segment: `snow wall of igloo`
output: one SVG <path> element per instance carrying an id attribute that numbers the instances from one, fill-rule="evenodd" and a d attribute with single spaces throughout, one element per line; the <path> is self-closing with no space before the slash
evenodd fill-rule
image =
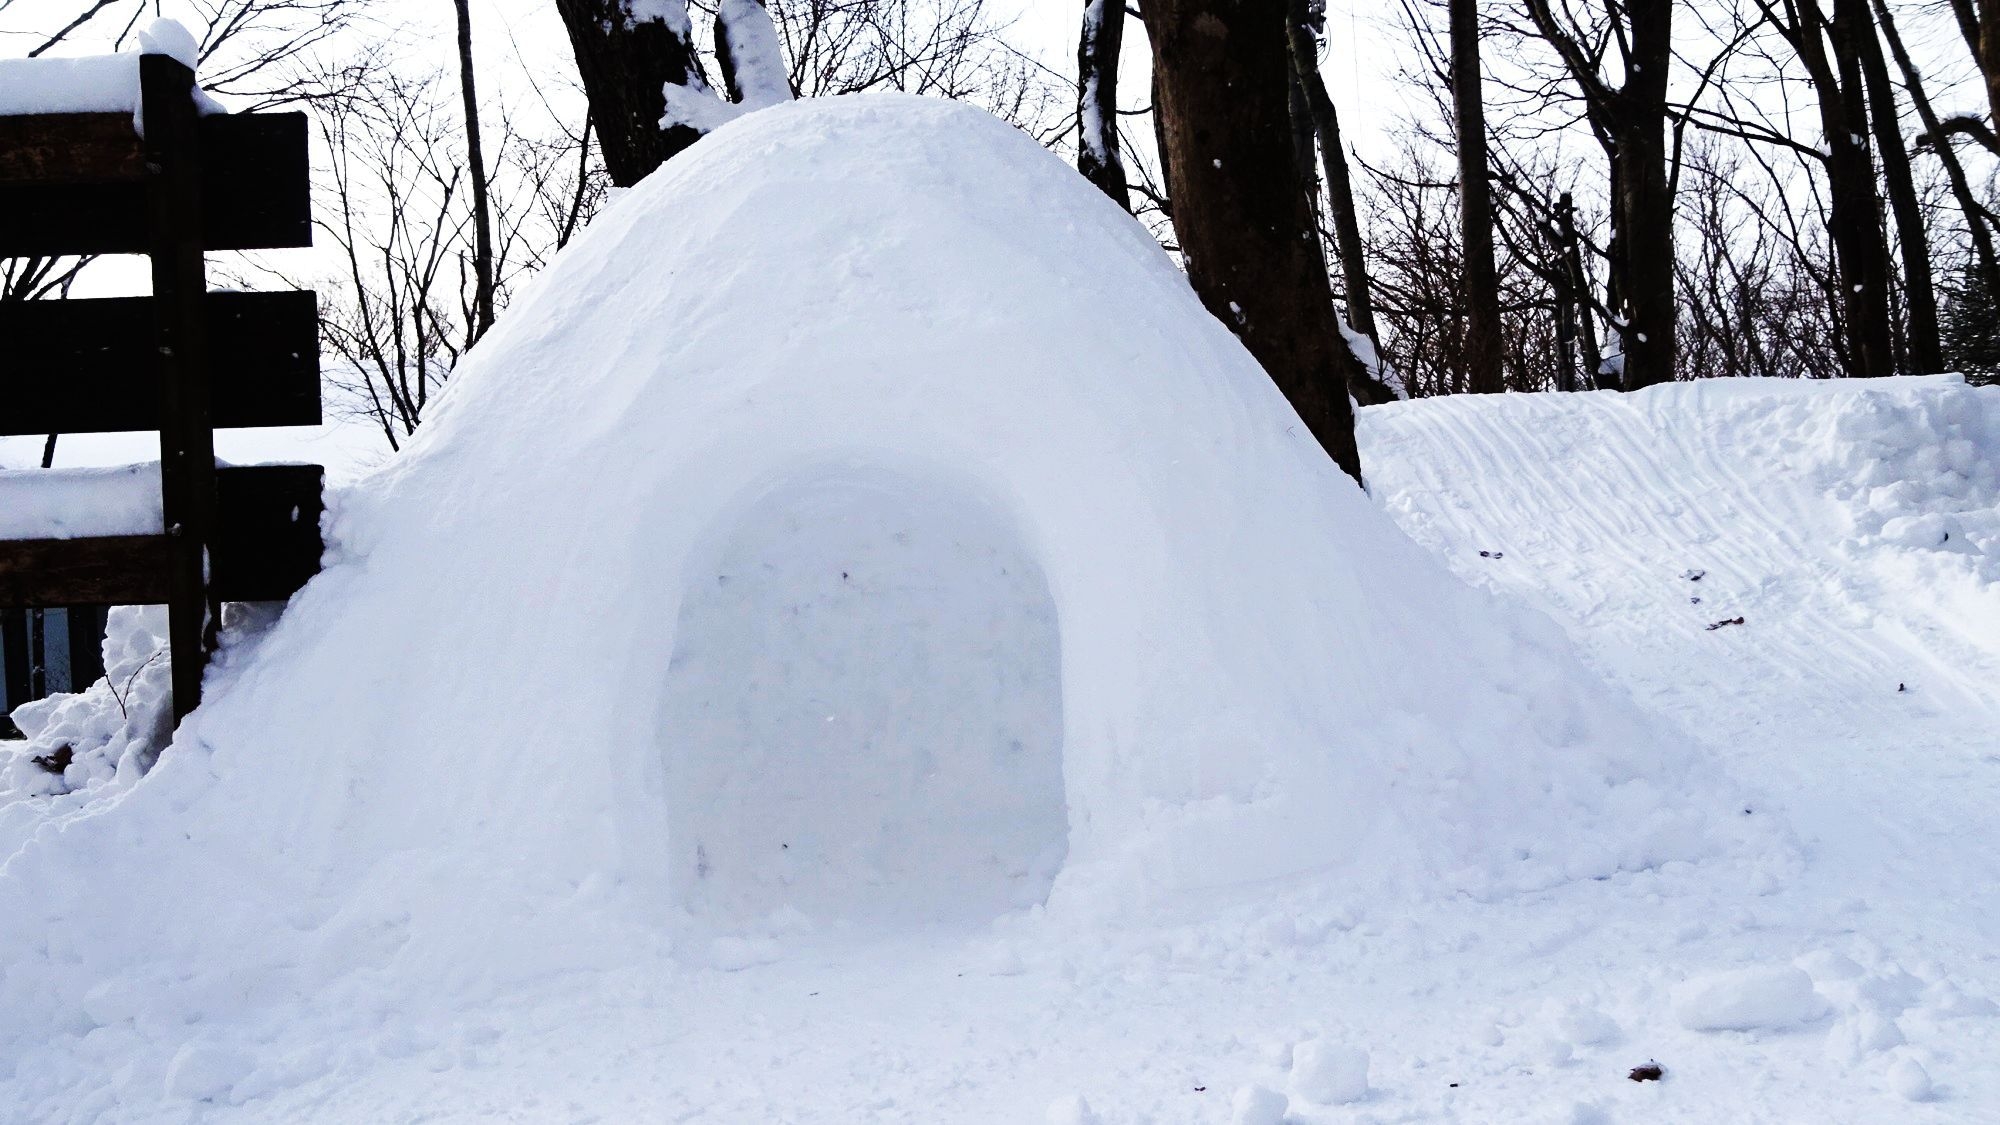
<path id="1" fill-rule="evenodd" d="M 460 367 L 403 453 L 331 505 L 326 566 L 265 636 L 225 647 L 209 671 L 204 699 L 155 769 L 25 822 L 0 814 L 1 919 L 0 1057 L 19 1059 L 98 996 L 153 989 L 173 965 L 176 1028 L 220 995 L 308 995 L 347 1008 L 346 979 L 391 980 L 407 995 L 490 990 L 558 968 L 618 964 L 673 942 L 675 815 L 711 816 L 669 781 L 665 738 L 673 660 L 701 637 L 700 562 L 801 498 L 744 522 L 754 499 L 831 462 L 884 466 L 961 486 L 905 498 L 920 513 L 967 494 L 989 498 L 1041 568 L 1060 622 L 1060 764 L 1068 833 L 1045 913 L 1053 922 L 1214 909 L 1223 894 L 1308 876 L 1370 904 L 1386 894 L 1497 893 L 1708 854 L 1746 817 L 1712 765 L 1585 669 L 1556 625 L 1457 581 L 1332 465 L 1240 342 L 1206 311 L 1145 229 L 1033 139 L 967 105 L 876 94 L 790 103 L 727 124 L 614 202 L 531 283 Z M 755 880 L 737 880 L 709 909 L 749 911 L 769 900 Z M 1053 821 L 1056 793 L 1047 776 L 1013 791 Z M 104 872 L 130 869 L 139 855 L 147 875 L 102 894 Z"/>
<path id="2" fill-rule="evenodd" d="M 887 470 L 831 467 L 798 474 L 720 518 L 710 541 L 690 558 L 661 712 L 672 894 L 678 902 L 717 921 L 749 921 L 789 907 L 815 919 L 854 922 L 975 922 L 1043 900 L 1066 852 L 1059 634 L 1055 606 L 1042 570 L 999 510 L 952 484 Z"/>

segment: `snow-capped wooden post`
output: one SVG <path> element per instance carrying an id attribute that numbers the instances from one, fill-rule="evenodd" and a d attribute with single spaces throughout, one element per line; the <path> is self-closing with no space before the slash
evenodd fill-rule
<path id="1" fill-rule="evenodd" d="M 171 54 L 92 60 L 85 69 L 109 81 L 77 94 L 88 104 L 68 109 L 66 82 L 82 71 L 33 69 L 75 61 L 9 60 L 0 64 L 0 82 L 25 90 L 53 80 L 57 95 L 0 118 L 0 256 L 147 254 L 151 262 L 152 296 L 0 302 L 0 436 L 157 430 L 160 444 L 160 526 L 79 537 L 0 539 L 0 608 L 166 604 L 176 721 L 199 705 L 202 674 L 215 645 L 221 602 L 286 599 L 319 569 L 322 470 L 296 465 L 217 469 L 213 428 L 306 425 L 320 422 L 316 297 L 311 292 L 208 293 L 205 275 L 206 251 L 310 246 L 309 171 L 303 114 L 204 114 L 192 69 Z M 138 117 L 105 104 L 136 71 Z M 42 470 L 8 483 L 10 487 L 61 486 L 61 470 Z"/>
<path id="2" fill-rule="evenodd" d="M 167 55 L 147 54 L 140 58 L 141 90 L 157 374 L 161 390 L 160 443 L 162 510 L 170 557 L 169 643 L 176 722 L 198 706 L 206 662 L 215 648 L 221 608 L 208 580 L 215 511 L 215 474 L 204 301 L 206 296 L 205 255 L 201 234 L 200 153 L 192 70 Z"/>

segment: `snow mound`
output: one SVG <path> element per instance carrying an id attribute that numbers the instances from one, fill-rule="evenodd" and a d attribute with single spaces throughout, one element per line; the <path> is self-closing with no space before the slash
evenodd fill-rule
<path id="1" fill-rule="evenodd" d="M 207 701 L 142 782 L 118 773 L 60 803 L 0 863 L 0 934 L 0 1054 L 37 1085 L 83 1080 L 71 1036 L 136 1037 L 156 1048 L 139 1080 L 210 1095 L 238 1072 L 231 1021 L 367 1022 L 390 1008 L 662 955 L 682 925 L 758 941 L 819 929 L 978 922 L 1025 903 L 1071 918 L 1201 906 L 1203 892 L 1308 875 L 1361 894 L 1492 895 L 1708 854 L 1728 798 L 1677 738 L 1585 671 L 1556 627 L 1454 580 L 1335 469 L 1236 339 L 1209 318 L 1147 232 L 1029 138 L 974 110 L 937 101 L 874 95 L 780 106 L 727 125 L 624 197 L 565 252 L 472 355 L 407 453 L 355 488 L 330 519 L 328 565 L 275 624 L 210 673 Z"/>

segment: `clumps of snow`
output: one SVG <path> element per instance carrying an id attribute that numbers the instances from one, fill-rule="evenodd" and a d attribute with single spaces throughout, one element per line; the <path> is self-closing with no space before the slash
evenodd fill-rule
<path id="1" fill-rule="evenodd" d="M 137 36 L 139 53 L 165 55 L 174 59 L 190 70 L 197 70 L 199 63 L 199 47 L 194 35 L 176 20 L 160 18 L 152 21 Z"/>
<path id="2" fill-rule="evenodd" d="M 165 1079 L 166 1091 L 169 1097 L 194 1101 L 212 1101 L 222 1097 L 254 1070 L 256 1065 L 254 1057 L 236 1049 L 196 1041 L 183 1046 L 169 1064 Z"/>
<path id="3" fill-rule="evenodd" d="M 1049 1106 L 1045 1116 L 1048 1125 L 1101 1125 L 1102 1120 L 1082 1094 L 1068 1094 L 1056 1098 Z"/>
<path id="4" fill-rule="evenodd" d="M 102 648 L 105 677 L 72 693 L 60 693 L 16 707 L 11 716 L 25 740 L 1 744 L 0 755 L 0 857 L 9 853 L 21 827 L 31 824 L 47 812 L 39 799 L 67 794 L 62 807 L 76 807 L 131 787 L 147 772 L 171 736 L 171 671 L 165 606 L 110 608 Z M 278 615 L 280 606 L 232 603 L 224 606 L 215 667 L 226 669 L 242 663 Z"/>
<path id="5" fill-rule="evenodd" d="M 139 34 L 135 50 L 115 55 L 0 59 L 0 116 L 71 113 L 133 112 L 136 126 L 143 133 L 138 58 L 143 54 L 165 54 L 196 70 L 199 49 L 191 33 L 176 20 L 162 18 L 151 21 Z M 200 113 L 224 113 L 223 107 L 197 86 L 195 98 Z"/>
<path id="6" fill-rule="evenodd" d="M 105 678 L 74 694 L 59 694 L 18 706 L 11 717 L 27 739 L 0 751 L 0 824 L 30 818 L 31 809 L 15 806 L 27 799 L 96 788 L 118 781 L 128 786 L 149 767 L 171 732 L 170 679 L 164 607 L 115 607 L 109 612 L 103 647 Z M 0 829 L 0 849 L 9 835 Z"/>
<path id="7" fill-rule="evenodd" d="M 668 83 L 663 86 L 665 109 L 659 124 L 662 129 L 685 127 L 706 135 L 747 113 L 744 107 L 723 100 L 705 86 L 697 87 Z"/>
<path id="8" fill-rule="evenodd" d="M 1238 1088 L 1232 1097 L 1230 1125 L 1283 1125 L 1289 1106 L 1287 1095 L 1256 1084 L 1250 1084 Z"/>
<path id="9" fill-rule="evenodd" d="M 1851 1066 L 1869 1055 L 1903 1045 L 1906 1038 L 1897 1020 L 1879 1010 L 1859 1009 L 1835 1021 L 1828 1031 L 1824 1051 L 1834 1061 Z"/>
<path id="10" fill-rule="evenodd" d="M 1761 966 L 1702 975 L 1689 979 L 1674 990 L 1672 1001 L 1673 1014 L 1682 1027 L 1698 1031 L 1720 1031 L 1787 1030 L 1818 1019 L 1828 1011 L 1826 1000 L 1815 991 L 1812 979 L 1804 970 L 1789 966 Z"/>
<path id="11" fill-rule="evenodd" d="M 633 22 L 661 22 L 678 31 L 685 37 L 691 30 L 690 17 L 684 0 L 626 0 L 625 11 Z"/>
<path id="12" fill-rule="evenodd" d="M 791 100 L 793 94 L 773 21 L 763 0 L 719 0 L 716 17 L 716 50 L 727 53 L 731 93 L 740 109 L 747 112 L 770 107 Z"/>
<path id="13" fill-rule="evenodd" d="M 1316 1038 L 1294 1045 L 1292 1052 L 1290 1083 L 1292 1094 L 1305 1102 L 1320 1105 L 1338 1105 L 1358 1101 L 1367 1096 L 1369 1089 L 1369 1055 L 1359 1048 L 1321 1038 Z"/>
<path id="14" fill-rule="evenodd" d="M 1890 1066 L 1887 1076 L 1890 1087 L 1896 1094 L 1908 1101 L 1917 1102 L 1929 1100 L 1933 1094 L 1933 1082 L 1926 1068 L 1915 1058 L 1907 1056 L 1898 1059 Z"/>
<path id="15" fill-rule="evenodd" d="M 1405 379 L 1395 367 L 1382 361 L 1373 339 L 1351 328 L 1343 317 L 1336 319 L 1336 324 L 1350 351 L 1361 364 L 1369 378 L 1380 383 L 1391 392 L 1396 400 L 1407 400 L 1409 396 Z"/>
<path id="16" fill-rule="evenodd" d="M 1575 1002 L 1554 1005 L 1553 1028 L 1563 1041 L 1574 1046 L 1599 1046 L 1618 1042 L 1621 1034 L 1617 1022 L 1598 1008 Z"/>
<path id="17" fill-rule="evenodd" d="M 1844 396 L 1838 407 L 1808 421 L 1791 412 L 1771 420 L 1772 427 L 1793 423 L 1810 471 L 1847 516 L 1852 546 L 1905 555 L 1905 564 L 1938 572 L 1956 570 L 1968 581 L 2000 583 L 2000 389 L 1970 387 L 1951 375 L 1923 381 L 1930 393 L 1911 393 L 1911 380 Z"/>
<path id="18" fill-rule="evenodd" d="M 720 0 L 715 16 L 715 45 L 728 87 L 726 100 L 708 87 L 698 70 L 687 85 L 668 83 L 663 86 L 664 112 L 659 124 L 661 129 L 688 128 L 705 135 L 746 114 L 792 100 L 793 95 L 773 21 L 762 0 Z M 687 15 L 683 8 L 674 19 L 686 38 Z"/>
<path id="19" fill-rule="evenodd" d="M 159 464 L 155 462 L 113 467 L 61 469 L 0 469 L 0 539 L 63 539 L 102 536 L 157 535 L 163 526 Z"/>

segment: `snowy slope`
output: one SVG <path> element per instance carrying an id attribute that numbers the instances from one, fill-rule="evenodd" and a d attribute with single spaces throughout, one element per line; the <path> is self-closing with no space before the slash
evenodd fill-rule
<path id="1" fill-rule="evenodd" d="M 776 108 L 724 127 L 602 216 L 483 343 L 411 449 L 342 499 L 328 568 L 270 629 L 238 633 L 203 706 L 150 776 L 92 775 L 76 793 L 0 806 L 0 1120 L 1220 1121 L 1289 1096 L 1292 1119 L 1715 1120 L 1954 1119 L 1994 1102 L 1990 861 L 1962 846 L 1930 873 L 1913 858 L 1979 826 L 1934 818 L 1905 835 L 1861 801 L 1894 765 L 1854 772 L 1906 724 L 1894 701 L 1811 727 L 1822 691 L 1761 671 L 1715 702 L 1660 680 L 1699 638 L 1754 648 L 1750 620 L 1629 661 L 1609 622 L 1642 637 L 1683 626 L 1632 560 L 1684 551 L 1684 526 L 1638 517 L 1568 573 L 1606 609 L 1572 613 L 1559 579 L 1477 589 L 1536 526 L 1587 541 L 1594 516 L 1505 499 L 1521 459 L 1477 453 L 1631 406 L 1600 396 L 1403 405 L 1366 416 L 1374 504 L 1331 468 L 1233 338 L 1210 321 L 1144 231 L 1031 141 L 961 106 L 867 97 Z M 1962 623 L 1991 605 L 1990 555 L 1939 560 L 1921 528 L 1988 545 L 1991 478 L 1920 464 L 1927 426 L 1960 425 L 1977 467 L 1992 464 L 1990 405 L 1916 387 L 1895 425 L 1851 421 L 1918 495 L 1849 528 L 1842 583 L 1879 561 L 1889 591 L 1899 565 L 1956 585 Z M 1956 784 L 1977 803 L 1976 679 L 1929 704 L 1917 762 L 1879 792 L 1909 802 Z M 1775 464 L 1813 476 L 1830 413 L 1806 396 L 1793 411 L 1700 412 L 1732 457 L 1805 443 Z M 1737 554 L 1730 518 L 1700 561 L 1729 592 L 1795 579 L 1796 556 Z M 1637 479 L 1668 507 L 1718 492 L 1668 452 Z M 1805 512 L 1862 512 L 1836 466 L 1791 489 Z M 1811 792 L 1787 764 L 1838 728 L 1851 737 Z M 1639 458 L 1636 434 L 1579 435 L 1573 462 Z M 1901 621 L 1915 606 L 1857 587 L 1852 602 Z M 1477 480 L 1401 477 L 1458 455 Z M 1717 714 L 1755 744 L 1701 746 Z M 1820 829 L 1848 815 L 1860 842 L 1840 853 Z M 1625 1081 L 1649 1055 L 1668 1065 L 1668 1082 Z M 1939 627 L 1902 645 L 1911 658 L 1951 641 Z"/>

